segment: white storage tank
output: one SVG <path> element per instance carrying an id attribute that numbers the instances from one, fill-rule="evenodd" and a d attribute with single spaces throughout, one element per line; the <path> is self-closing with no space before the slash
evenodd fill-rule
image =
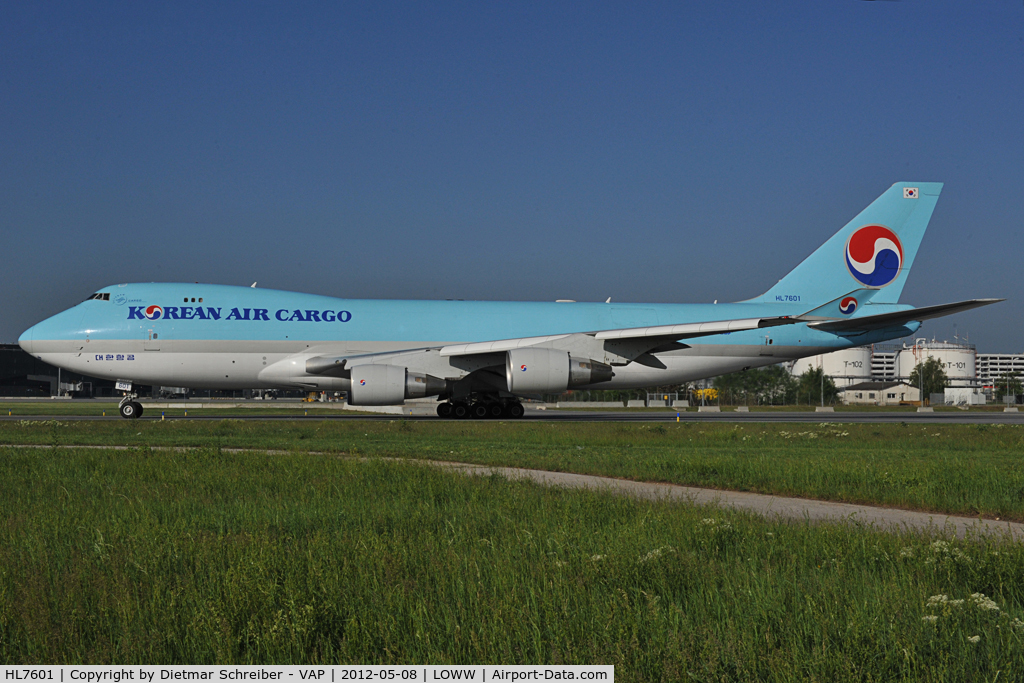
<path id="1" fill-rule="evenodd" d="M 929 358 L 934 358 L 941 363 L 948 379 L 950 387 L 965 387 L 974 385 L 976 376 L 976 351 L 973 345 L 931 341 L 920 339 L 914 346 L 906 346 L 898 353 L 896 361 L 896 376 L 907 379 L 919 363 Z"/>
<path id="2" fill-rule="evenodd" d="M 791 370 L 792 374 L 798 377 L 809 369 L 823 368 L 825 374 L 833 379 L 834 384 L 840 388 L 869 380 L 871 376 L 872 360 L 871 347 L 858 347 L 800 359 L 795 362 Z"/>

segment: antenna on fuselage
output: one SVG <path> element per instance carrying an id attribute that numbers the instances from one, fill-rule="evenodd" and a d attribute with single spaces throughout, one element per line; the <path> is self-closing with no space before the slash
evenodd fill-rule
<path id="1" fill-rule="evenodd" d="M 250 287 L 252 288 L 256 288 L 257 282 L 254 281 Z"/>

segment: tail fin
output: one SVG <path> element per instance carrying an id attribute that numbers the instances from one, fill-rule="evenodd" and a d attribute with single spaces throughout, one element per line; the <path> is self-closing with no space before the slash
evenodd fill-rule
<path id="1" fill-rule="evenodd" d="M 753 300 L 764 302 L 799 302 L 814 305 L 824 304 L 857 287 L 880 290 L 871 299 L 872 303 L 897 303 L 910 272 L 917 252 L 942 188 L 942 183 L 897 182 L 762 296 Z"/>

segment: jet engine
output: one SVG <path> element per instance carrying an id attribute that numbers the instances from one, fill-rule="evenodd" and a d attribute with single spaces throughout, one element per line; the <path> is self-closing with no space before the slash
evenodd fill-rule
<path id="1" fill-rule="evenodd" d="M 447 386 L 445 380 L 429 375 L 411 372 L 405 367 L 390 365 L 367 364 L 350 367 L 350 384 L 348 404 L 353 405 L 400 405 L 408 398 L 420 398 L 437 395 L 443 392 Z"/>
<path id="2" fill-rule="evenodd" d="M 528 394 L 561 393 L 568 388 L 588 385 L 611 380 L 613 375 L 612 366 L 592 360 L 571 357 L 568 352 L 542 348 L 522 348 L 508 351 L 506 359 L 506 377 L 508 391 L 514 394 Z"/>

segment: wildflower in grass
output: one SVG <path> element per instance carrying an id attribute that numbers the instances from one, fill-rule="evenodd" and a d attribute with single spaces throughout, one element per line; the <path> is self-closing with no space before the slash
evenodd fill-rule
<path id="1" fill-rule="evenodd" d="M 976 635 L 967 638 L 968 642 L 973 643 L 978 643 L 981 639 L 980 635 Z"/>
<path id="2" fill-rule="evenodd" d="M 938 620 L 938 616 L 934 615 L 927 615 L 922 617 L 922 621 L 929 623 L 933 623 L 933 624 Z"/>
<path id="3" fill-rule="evenodd" d="M 601 561 L 605 559 L 606 555 L 595 554 L 590 557 L 592 562 L 597 562 Z"/>
<path id="4" fill-rule="evenodd" d="M 701 525 L 698 530 L 702 529 L 709 530 L 713 532 L 720 531 L 724 532 L 733 530 L 732 525 L 727 521 L 720 522 L 714 518 L 705 518 L 701 520 Z"/>
<path id="5" fill-rule="evenodd" d="M 662 546 L 662 547 L 652 550 L 640 559 L 640 563 L 645 563 L 655 559 L 659 558 L 664 554 L 669 554 L 677 551 L 671 546 Z"/>
<path id="6" fill-rule="evenodd" d="M 1014 618 L 1012 622 L 1011 621 L 1011 626 L 1015 628 L 1024 627 L 1024 621 L 1023 621 L 1018 618 Z"/>
<path id="7" fill-rule="evenodd" d="M 899 555 L 902 558 L 912 558 L 915 556 L 914 549 L 908 546 L 901 549 Z"/>
<path id="8" fill-rule="evenodd" d="M 947 595 L 942 594 L 931 596 L 928 600 L 928 606 L 933 606 L 948 603 L 949 600 Z"/>
<path id="9" fill-rule="evenodd" d="M 991 611 L 997 611 L 1000 609 L 995 602 L 981 593 L 975 593 L 970 596 L 971 602 L 979 609 Z"/>

